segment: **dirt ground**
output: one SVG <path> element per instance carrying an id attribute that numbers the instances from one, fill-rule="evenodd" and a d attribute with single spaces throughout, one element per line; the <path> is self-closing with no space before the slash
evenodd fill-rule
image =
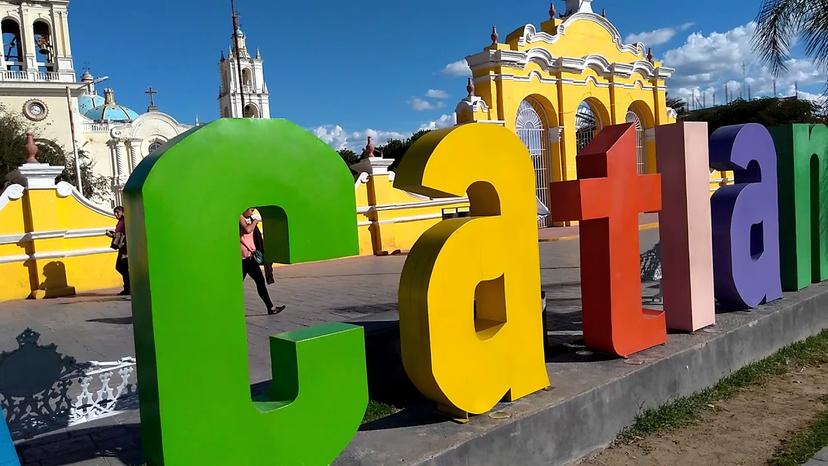
<path id="1" fill-rule="evenodd" d="M 781 376 L 772 378 L 765 383 L 751 386 L 731 399 L 719 402 L 713 407 L 708 406 L 701 422 L 686 428 L 655 434 L 639 440 L 632 444 L 616 444 L 580 464 L 593 466 L 640 465 L 757 465 L 766 464 L 785 440 L 806 427 L 819 411 L 826 408 L 825 400 L 828 393 L 828 367 L 806 367 Z"/>

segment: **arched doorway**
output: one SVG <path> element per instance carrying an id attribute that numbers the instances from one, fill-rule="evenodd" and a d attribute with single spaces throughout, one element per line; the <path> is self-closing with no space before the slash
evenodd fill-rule
<path id="1" fill-rule="evenodd" d="M 535 99 L 527 98 L 520 103 L 517 114 L 516 123 L 516 133 L 526 146 L 532 158 L 535 171 L 536 195 L 539 201 L 548 208 L 551 201 L 549 193 L 551 159 L 550 154 L 550 143 L 548 135 L 548 121 L 542 106 Z M 539 229 L 551 226 L 551 220 L 547 217 L 538 221 Z"/>
<path id="2" fill-rule="evenodd" d="M 579 106 L 576 113 L 576 145 L 578 154 L 591 142 L 603 126 L 602 120 L 599 111 L 588 101 L 583 101 Z"/>
<path id="3" fill-rule="evenodd" d="M 638 174 L 644 174 L 648 172 L 647 167 L 647 158 L 645 140 L 645 129 L 641 119 L 635 111 L 629 110 L 627 113 L 625 121 L 628 123 L 633 123 L 636 130 L 636 142 L 637 170 Z"/>

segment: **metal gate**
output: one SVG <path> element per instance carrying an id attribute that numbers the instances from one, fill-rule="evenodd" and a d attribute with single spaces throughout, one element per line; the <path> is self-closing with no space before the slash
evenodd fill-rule
<path id="1" fill-rule="evenodd" d="M 635 124 L 636 134 L 637 174 L 643 174 L 647 173 L 646 161 L 645 138 L 645 132 L 639 116 L 633 110 L 627 111 L 626 120 L 627 123 L 631 123 Z"/>
<path id="2" fill-rule="evenodd" d="M 579 106 L 576 113 L 576 153 L 580 154 L 583 149 L 592 141 L 597 133 L 600 129 L 600 123 L 588 102 L 582 102 Z"/>
<path id="3" fill-rule="evenodd" d="M 541 116 L 543 111 L 541 107 L 527 99 L 521 102 L 517 114 L 516 126 L 517 134 L 526 146 L 532 158 L 535 170 L 536 188 L 536 196 L 543 205 L 548 208 L 551 201 L 549 193 L 550 176 L 549 172 L 550 160 L 550 143 L 544 117 Z M 549 227 L 551 222 L 548 217 L 538 219 L 538 228 L 544 228 Z"/>

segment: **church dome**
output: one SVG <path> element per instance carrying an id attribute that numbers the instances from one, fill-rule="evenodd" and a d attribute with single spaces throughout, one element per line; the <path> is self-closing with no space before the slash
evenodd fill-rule
<path id="1" fill-rule="evenodd" d="M 116 103 L 114 97 L 114 92 L 110 89 L 106 89 L 103 103 L 98 105 L 84 113 L 85 116 L 95 121 L 131 122 L 139 117 L 136 112 L 122 105 Z"/>
<path id="2" fill-rule="evenodd" d="M 78 106 L 80 114 L 85 115 L 91 110 L 97 107 L 105 104 L 105 99 L 100 96 L 92 94 L 82 94 L 78 99 Z"/>

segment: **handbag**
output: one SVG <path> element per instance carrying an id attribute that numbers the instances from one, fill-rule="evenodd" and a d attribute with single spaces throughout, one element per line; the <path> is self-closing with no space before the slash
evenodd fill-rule
<path id="1" fill-rule="evenodd" d="M 125 234 L 116 231 L 113 235 L 111 243 L 110 248 L 117 251 L 121 249 L 125 246 L 126 238 Z"/>
<path id="2" fill-rule="evenodd" d="M 257 265 L 264 265 L 265 262 L 263 253 L 259 250 L 251 250 L 247 245 L 240 241 L 241 244 L 251 253 L 251 257 Z"/>

